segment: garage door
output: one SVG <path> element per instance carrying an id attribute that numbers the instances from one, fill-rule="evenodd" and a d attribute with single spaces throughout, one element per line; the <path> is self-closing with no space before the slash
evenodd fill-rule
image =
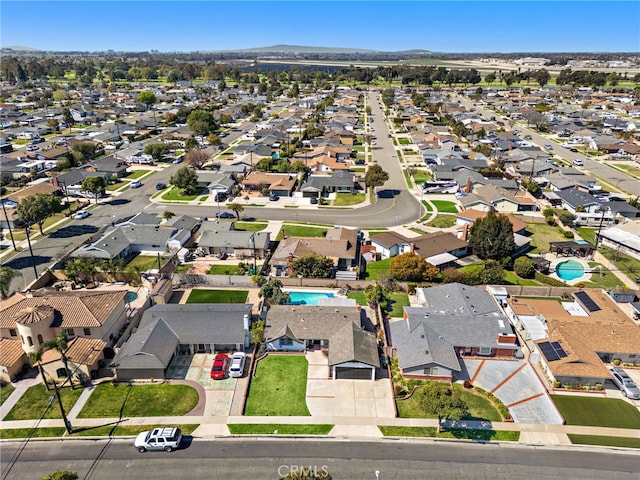
<path id="1" fill-rule="evenodd" d="M 336 379 L 368 380 L 372 379 L 371 378 L 371 369 L 367 368 L 358 368 L 340 367 L 336 367 Z"/>

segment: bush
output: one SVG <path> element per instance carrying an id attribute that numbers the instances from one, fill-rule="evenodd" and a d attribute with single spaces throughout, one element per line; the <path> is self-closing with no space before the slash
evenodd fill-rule
<path id="1" fill-rule="evenodd" d="M 516 259 L 514 263 L 514 270 L 516 274 L 522 278 L 533 278 L 536 272 L 532 260 L 528 257 L 524 256 Z"/>
<path id="2" fill-rule="evenodd" d="M 507 407 L 503 404 L 501 400 L 500 400 L 491 393 L 479 387 L 474 387 L 474 390 L 478 393 L 487 398 L 491 401 L 505 420 L 512 418 L 510 413 Z"/>
<path id="3" fill-rule="evenodd" d="M 552 217 L 545 217 L 546 223 L 550 226 L 556 226 L 557 224 L 554 218 Z"/>
<path id="4" fill-rule="evenodd" d="M 603 389 L 603 385 L 600 383 L 596 383 L 594 387 L 596 391 L 602 391 Z"/>
<path id="5" fill-rule="evenodd" d="M 574 223 L 576 217 L 572 214 L 568 212 L 565 212 L 560 214 L 558 218 L 562 224 L 566 226 L 571 227 L 575 224 Z"/>
<path id="6" fill-rule="evenodd" d="M 564 231 L 563 234 L 564 237 L 568 239 L 573 239 L 574 237 L 574 233 L 570 231 Z"/>
<path id="7" fill-rule="evenodd" d="M 561 384 L 558 380 L 555 380 L 553 383 L 553 387 L 556 388 L 560 388 Z"/>
<path id="8" fill-rule="evenodd" d="M 553 209 L 551 208 L 547 208 L 543 210 L 542 213 L 545 218 L 548 217 L 553 217 L 555 213 Z"/>
<path id="9" fill-rule="evenodd" d="M 561 281 L 547 276 L 538 272 L 535 272 L 535 274 L 534 279 L 539 282 L 543 283 L 550 286 L 562 287 L 566 287 L 565 283 Z"/>
<path id="10" fill-rule="evenodd" d="M 612 361 L 612 363 L 616 366 L 622 365 L 621 364 L 621 360 L 617 358 Z"/>

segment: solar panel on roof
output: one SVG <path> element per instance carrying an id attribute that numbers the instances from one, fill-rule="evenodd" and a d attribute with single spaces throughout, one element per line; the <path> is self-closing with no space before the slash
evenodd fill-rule
<path id="1" fill-rule="evenodd" d="M 542 342 L 538 344 L 538 345 L 544 357 L 549 361 L 555 361 L 560 359 L 560 358 L 556 351 L 553 347 L 550 342 Z"/>
<path id="2" fill-rule="evenodd" d="M 551 347 L 552 347 L 559 358 L 565 358 L 567 355 L 563 348 L 559 342 L 551 342 Z"/>
<path id="3" fill-rule="evenodd" d="M 590 297 L 587 292 L 579 291 L 574 294 L 576 298 L 580 301 L 585 308 L 591 312 L 602 310 Z"/>

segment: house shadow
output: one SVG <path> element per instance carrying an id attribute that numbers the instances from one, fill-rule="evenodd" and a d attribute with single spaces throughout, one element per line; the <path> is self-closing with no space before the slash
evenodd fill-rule
<path id="1" fill-rule="evenodd" d="M 32 267 L 32 258 L 35 265 L 49 264 L 53 259 L 49 256 L 45 256 L 35 255 L 32 257 L 27 255 L 21 257 L 15 258 L 4 264 L 4 266 L 9 267 L 15 270 L 19 270 Z"/>
<path id="2" fill-rule="evenodd" d="M 98 231 L 98 227 L 90 225 L 70 225 L 59 229 L 49 235 L 50 238 L 67 238 L 86 235 L 94 234 Z"/>
<path id="3" fill-rule="evenodd" d="M 458 372 L 452 372 L 454 373 L 453 378 L 453 382 L 470 380 L 472 378 L 471 377 L 464 361 L 461 358 L 459 362 L 461 370 Z"/>

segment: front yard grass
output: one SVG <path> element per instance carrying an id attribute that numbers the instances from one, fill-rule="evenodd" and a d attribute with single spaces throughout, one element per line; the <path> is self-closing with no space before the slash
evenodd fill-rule
<path id="1" fill-rule="evenodd" d="M 391 258 L 387 258 L 376 262 L 367 263 L 366 268 L 366 280 L 376 280 L 377 276 L 379 272 L 388 272 L 391 260 Z"/>
<path id="2" fill-rule="evenodd" d="M 143 169 L 139 170 L 135 170 L 129 173 L 125 178 L 132 180 L 135 180 L 140 178 L 144 176 L 148 173 L 152 171 L 147 169 L 146 169 Z"/>
<path id="3" fill-rule="evenodd" d="M 186 302 L 187 303 L 245 303 L 248 295 L 248 290 L 217 290 L 193 289 L 190 294 Z"/>
<path id="4" fill-rule="evenodd" d="M 359 204 L 365 201 L 365 194 L 340 193 L 339 192 L 333 202 L 333 206 L 350 206 Z"/>
<path id="5" fill-rule="evenodd" d="M 310 416 L 305 400 L 308 366 L 308 362 L 304 356 L 292 356 L 270 355 L 258 363 L 256 373 L 252 380 L 245 408 L 245 415 L 252 416 Z"/>
<path id="6" fill-rule="evenodd" d="M 200 189 L 196 194 L 192 195 L 183 195 L 182 190 L 174 186 L 170 190 L 165 192 L 162 196 L 162 200 L 169 201 L 190 201 L 194 200 L 198 197 L 203 194 L 203 189 Z"/>
<path id="7" fill-rule="evenodd" d="M 5 429 L 0 429 L 0 439 L 11 439 L 34 438 L 59 437 L 63 436 L 66 431 L 64 427 L 45 427 L 41 428 L 27 428 Z"/>
<path id="8" fill-rule="evenodd" d="M 10 384 L 6 384 L 1 387 L 0 392 L 0 404 L 1 406 L 4 402 L 11 394 L 15 389 L 15 387 L 14 386 Z"/>
<path id="9" fill-rule="evenodd" d="M 379 426 L 381 433 L 385 436 L 418 437 L 425 437 L 465 439 L 487 441 L 511 441 L 518 442 L 520 434 L 520 431 L 510 431 L 474 429 L 443 429 L 439 434 L 436 427 L 413 427 L 391 426 Z"/>
<path id="10" fill-rule="evenodd" d="M 456 222 L 456 217 L 453 215 L 442 215 L 438 214 L 433 220 L 425 225 L 428 226 L 438 228 L 448 228 L 453 226 Z"/>
<path id="11" fill-rule="evenodd" d="M 83 418 L 118 418 L 123 417 L 178 416 L 186 414 L 197 405 L 199 398 L 198 392 L 192 387 L 185 385 L 161 384 L 139 385 L 134 386 L 123 384 L 104 383 L 96 386 L 78 417 Z"/>
<path id="12" fill-rule="evenodd" d="M 335 425 L 329 424 L 227 424 L 231 434 L 240 434 L 249 435 L 253 434 L 294 435 L 327 435 Z"/>
<path id="13" fill-rule="evenodd" d="M 577 231 L 581 238 L 587 241 L 593 245 L 595 245 L 597 229 L 596 228 L 586 227 L 578 227 Z"/>
<path id="14" fill-rule="evenodd" d="M 462 420 L 481 420 L 499 422 L 503 421 L 499 412 L 488 399 L 465 389 L 460 384 L 454 384 L 454 388 L 460 390 L 461 397 L 467 403 L 469 410 L 469 415 Z M 419 392 L 417 389 L 413 396 L 405 400 L 396 400 L 399 418 L 438 418 L 425 414 L 418 400 Z"/>
<path id="15" fill-rule="evenodd" d="M 302 225 L 284 224 L 278 237 L 278 238 L 282 240 L 283 231 L 287 236 L 304 237 L 324 237 L 328 229 L 324 227 L 315 227 Z"/>
<path id="16" fill-rule="evenodd" d="M 127 265 L 128 268 L 140 267 L 142 272 L 152 269 L 158 269 L 158 257 L 149 255 L 136 255 Z M 163 267 L 168 259 L 166 258 L 161 255 L 160 258 L 160 263 Z"/>
<path id="17" fill-rule="evenodd" d="M 213 275 L 234 275 L 237 273 L 238 267 L 237 265 L 222 264 L 220 265 L 212 265 L 206 274 Z"/>
<path id="18" fill-rule="evenodd" d="M 616 437 L 592 435 L 568 434 L 567 435 L 572 444 L 594 445 L 605 446 L 610 446 L 628 448 L 640 448 L 640 438 L 624 437 Z"/>
<path id="19" fill-rule="evenodd" d="M 50 396 L 54 396 L 53 390 L 49 391 L 45 388 L 44 384 L 39 384 L 28 388 L 12 409 L 3 420 L 7 421 L 14 420 L 21 420 L 40 419 L 44 412 L 44 419 L 58 419 L 62 418 L 60 410 L 56 402 L 48 408 Z M 69 412 L 83 391 L 82 387 L 71 391 L 71 388 L 60 388 L 60 394 L 65 412 Z"/>
<path id="20" fill-rule="evenodd" d="M 534 248 L 528 252 L 529 254 L 544 253 L 549 252 L 549 246 L 550 242 L 557 242 L 568 241 L 561 232 L 559 226 L 551 226 L 545 223 L 528 223 L 526 230 L 531 234 L 531 244 Z"/>
<path id="21" fill-rule="evenodd" d="M 594 398 L 566 395 L 552 395 L 551 397 L 568 425 L 597 426 L 602 427 L 636 429 L 640 429 L 640 411 L 635 407 L 620 399 Z"/>
<path id="22" fill-rule="evenodd" d="M 430 180 L 432 176 L 429 170 L 422 170 L 414 169 L 414 171 L 413 178 L 416 185 L 417 186 L 419 186 L 426 181 Z"/>
<path id="23" fill-rule="evenodd" d="M 264 230 L 268 225 L 267 223 L 253 222 L 235 222 L 235 230 L 240 231 L 250 231 L 255 232 Z"/>
<path id="24" fill-rule="evenodd" d="M 449 213 L 458 214 L 458 209 L 456 203 L 451 201 L 441 200 L 433 200 L 431 201 L 438 211 L 442 213 Z"/>
<path id="25" fill-rule="evenodd" d="M 133 436 L 139 433 L 150 430 L 154 426 L 149 424 L 143 425 L 128 425 L 123 423 L 116 425 L 108 425 L 96 427 L 80 427 L 70 435 L 65 435 L 70 437 L 83 436 Z M 200 424 L 163 424 L 162 427 L 173 428 L 180 428 L 183 434 L 191 434 Z"/>

